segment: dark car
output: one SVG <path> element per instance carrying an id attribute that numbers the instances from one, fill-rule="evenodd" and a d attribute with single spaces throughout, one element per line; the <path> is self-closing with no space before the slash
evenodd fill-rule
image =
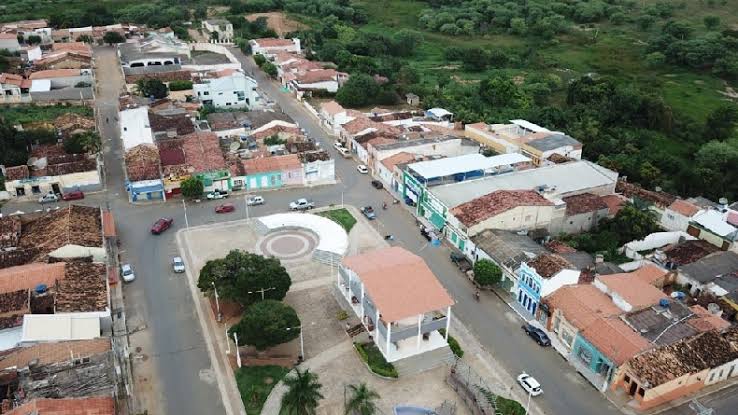
<path id="1" fill-rule="evenodd" d="M 216 207 L 215 210 L 216 213 L 225 213 L 234 212 L 236 207 L 232 204 L 228 203 L 229 204 L 223 204 Z"/>
<path id="2" fill-rule="evenodd" d="M 84 193 L 80 190 L 77 190 L 62 194 L 62 199 L 66 201 L 73 200 L 77 200 L 84 199 Z"/>
<path id="3" fill-rule="evenodd" d="M 432 241 L 435 235 L 432 230 L 429 229 L 423 225 L 420 225 L 420 231 L 421 235 L 429 241 Z"/>
<path id="4" fill-rule="evenodd" d="M 471 264 L 463 254 L 456 252 L 451 252 L 450 257 L 451 261 L 463 272 L 465 273 L 473 268 Z"/>
<path id="5" fill-rule="evenodd" d="M 173 223 L 173 218 L 159 218 L 154 224 L 151 228 L 151 233 L 156 235 L 160 234 L 170 228 Z"/>
<path id="6" fill-rule="evenodd" d="M 383 189 L 383 185 L 380 181 L 376 180 L 372 180 L 371 183 L 372 186 L 376 189 Z"/>
<path id="7" fill-rule="evenodd" d="M 536 327 L 531 324 L 526 325 L 522 326 L 523 330 L 541 346 L 546 347 L 551 345 L 550 340 L 544 331 Z"/>

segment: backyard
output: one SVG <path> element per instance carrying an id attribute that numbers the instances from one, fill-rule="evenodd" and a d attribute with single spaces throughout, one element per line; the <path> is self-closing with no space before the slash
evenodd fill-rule
<path id="1" fill-rule="evenodd" d="M 33 104 L 24 106 L 14 106 L 0 107 L 0 115 L 8 125 L 17 125 L 38 124 L 46 122 L 51 122 L 61 115 L 69 113 L 76 113 L 82 115 L 91 117 L 93 114 L 92 108 L 83 106 L 65 105 L 60 104 L 48 106 L 38 106 Z"/>

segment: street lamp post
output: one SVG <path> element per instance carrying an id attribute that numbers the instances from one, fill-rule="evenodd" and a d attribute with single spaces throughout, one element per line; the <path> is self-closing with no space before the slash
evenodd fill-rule
<path id="1" fill-rule="evenodd" d="M 215 296 L 216 305 L 217 311 L 217 321 L 220 322 L 221 322 L 222 318 L 222 316 L 219 305 L 219 298 L 216 286 L 215 286 L 214 282 L 211 282 L 212 285 L 214 290 Z"/>
<path id="2" fill-rule="evenodd" d="M 276 287 L 271 287 L 269 288 L 262 288 L 258 290 L 253 291 L 249 291 L 246 293 L 250 294 L 259 293 L 261 294 L 261 299 L 264 300 L 265 298 L 264 292 L 276 289 Z"/>
<path id="3" fill-rule="evenodd" d="M 300 341 L 300 352 L 299 361 L 303 361 L 305 356 L 304 353 L 304 342 L 302 326 L 295 326 L 297 327 L 286 328 L 287 331 L 296 330 L 301 330 L 299 331 Z"/>

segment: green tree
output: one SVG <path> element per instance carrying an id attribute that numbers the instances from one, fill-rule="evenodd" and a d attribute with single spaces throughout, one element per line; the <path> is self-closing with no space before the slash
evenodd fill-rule
<path id="1" fill-rule="evenodd" d="M 722 105 L 711 112 L 706 119 L 703 136 L 708 140 L 725 140 L 733 136 L 738 120 L 738 109 L 733 103 Z"/>
<path id="2" fill-rule="evenodd" d="M 266 58 L 261 54 L 255 54 L 257 55 L 253 55 L 254 62 L 255 62 L 257 66 L 261 67 L 266 61 Z"/>
<path id="3" fill-rule="evenodd" d="M 93 38 L 89 35 L 81 35 L 75 40 L 78 42 L 82 42 L 90 44 L 94 43 L 93 42 Z"/>
<path id="4" fill-rule="evenodd" d="M 230 329 L 231 333 L 235 332 L 238 336 L 239 345 L 248 345 L 253 346 L 258 350 L 263 350 L 295 339 L 300 333 L 300 321 L 294 309 L 276 300 L 263 300 L 249 306 L 239 322 Z"/>
<path id="5" fill-rule="evenodd" d="M 291 280 L 289 275 L 278 259 L 265 257 L 255 254 L 239 250 L 232 250 L 223 258 L 208 261 L 200 272 L 198 287 L 204 292 L 212 292 L 214 283 L 220 296 L 237 302 L 243 306 L 247 306 L 258 301 L 262 300 L 262 294 L 265 299 L 283 300 L 291 284 Z"/>
<path id="6" fill-rule="evenodd" d="M 112 44 L 123 43 L 126 41 L 125 37 L 119 33 L 117 32 L 106 32 L 103 37 L 103 42 L 108 44 L 112 47 Z"/>
<path id="7" fill-rule="evenodd" d="M 420 76 L 417 70 L 410 66 L 406 65 L 401 67 L 399 72 L 397 76 L 397 81 L 404 85 L 412 85 L 417 84 L 420 80 Z"/>
<path id="8" fill-rule="evenodd" d="M 512 80 L 499 76 L 494 76 L 481 81 L 479 87 L 479 95 L 484 101 L 496 107 L 504 107 L 517 108 L 524 107 L 526 102 L 526 97 Z"/>
<path id="9" fill-rule="evenodd" d="M 193 14 L 193 16 L 197 19 L 203 20 L 207 18 L 207 6 L 203 4 L 198 4 L 195 8 Z"/>
<path id="10" fill-rule="evenodd" d="M 479 47 L 472 47 L 464 49 L 461 55 L 461 59 L 464 69 L 471 71 L 476 72 L 484 70 L 487 66 L 488 62 L 488 51 Z"/>
<path id="11" fill-rule="evenodd" d="M 286 415 L 315 415 L 319 400 L 324 397 L 320 392 L 322 386 L 318 381 L 318 376 L 307 369 L 303 371 L 296 367 L 294 375 L 288 375 L 283 381 L 288 390 L 282 398 L 282 408 Z"/>
<path id="12" fill-rule="evenodd" d="M 204 186 L 202 182 L 198 179 L 194 177 L 189 177 L 182 181 L 180 186 L 182 195 L 188 199 L 196 199 L 202 197 L 204 190 Z"/>
<path id="13" fill-rule="evenodd" d="M 168 94 L 168 89 L 166 85 L 161 81 L 157 79 L 151 79 L 145 78 L 137 81 L 136 84 L 139 94 L 146 97 L 153 97 L 157 99 L 165 98 Z M 114 31 L 109 33 L 115 33 Z"/>
<path id="14" fill-rule="evenodd" d="M 364 106 L 374 101 L 379 91 L 377 84 L 371 76 L 362 73 L 352 75 L 346 83 L 339 88 L 336 95 L 336 101 L 343 106 L 352 108 Z"/>
<path id="15" fill-rule="evenodd" d="M 63 143 L 63 147 L 66 153 L 70 154 L 91 153 L 95 153 L 99 152 L 101 145 L 100 136 L 94 132 L 84 132 L 86 133 L 76 134 L 64 139 Z"/>
<path id="16" fill-rule="evenodd" d="M 351 395 L 345 405 L 345 415 L 373 415 L 377 413 L 376 401 L 381 396 L 370 388 L 364 383 L 357 384 L 359 385 L 353 384 L 347 385 Z"/>
<path id="17" fill-rule="evenodd" d="M 473 271 L 474 273 L 474 278 L 477 283 L 483 286 L 490 286 L 499 283 L 502 278 L 502 272 L 500 268 L 490 260 L 484 259 L 479 259 L 474 265 Z"/>
<path id="18" fill-rule="evenodd" d="M 512 18 L 510 21 L 510 32 L 514 34 L 522 36 L 526 34 L 528 29 L 526 22 L 524 18 Z"/>
<path id="19" fill-rule="evenodd" d="M 418 32 L 406 29 L 402 29 L 395 33 L 392 39 L 392 49 L 393 55 L 400 56 L 410 56 L 414 54 L 417 47 L 423 40 L 423 36 Z"/>
<path id="20" fill-rule="evenodd" d="M 276 66 L 270 62 L 265 62 L 261 67 L 264 72 L 271 77 L 274 78 L 278 75 L 278 71 Z"/>
<path id="21" fill-rule="evenodd" d="M 713 30 L 719 26 L 721 21 L 719 17 L 717 16 L 712 15 L 708 15 L 703 18 L 703 23 L 705 27 L 709 30 Z"/>
<path id="22" fill-rule="evenodd" d="M 42 40 L 42 38 L 38 35 L 31 35 L 26 38 L 26 43 L 30 45 L 40 44 Z"/>
<path id="23" fill-rule="evenodd" d="M 612 235 L 616 235 L 618 240 L 618 247 L 626 243 L 635 240 L 639 240 L 652 233 L 659 231 L 660 228 L 652 211 L 637 209 L 633 204 L 628 204 L 619 211 L 614 218 L 607 220 L 603 220 L 600 225 L 603 230 L 612 232 Z"/>

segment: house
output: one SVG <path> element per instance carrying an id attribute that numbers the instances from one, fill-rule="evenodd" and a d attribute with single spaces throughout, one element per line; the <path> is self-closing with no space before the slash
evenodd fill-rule
<path id="1" fill-rule="evenodd" d="M 375 171 L 379 179 L 383 182 L 384 186 L 392 191 L 403 194 L 403 166 L 415 162 L 423 160 L 424 156 L 417 154 L 403 151 L 382 159 L 379 166 Z"/>
<path id="2" fill-rule="evenodd" d="M 601 275 L 596 276 L 593 285 L 612 298 L 612 302 L 624 312 L 643 309 L 659 303 L 663 299 L 668 297 L 653 284 L 659 281 L 663 281 L 666 272 L 654 266 L 646 266 L 632 272 L 619 274 Z"/>
<path id="3" fill-rule="evenodd" d="M 653 256 L 659 259 L 663 259 L 657 250 L 665 247 L 670 246 L 691 240 L 697 239 L 681 231 L 674 232 L 656 232 L 648 235 L 644 238 L 626 243 L 623 247 L 623 252 L 625 256 L 634 260 L 640 260 L 652 254 L 649 253 L 654 252 Z"/>
<path id="4" fill-rule="evenodd" d="M 126 177 L 129 182 L 136 182 L 144 180 L 157 180 L 161 179 L 161 162 L 158 147 L 152 144 L 141 144 L 132 148 L 125 152 L 124 160 L 125 164 Z"/>
<path id="5" fill-rule="evenodd" d="M 687 231 L 688 234 L 707 241 L 723 250 L 727 250 L 736 248 L 738 239 L 738 228 L 727 221 L 727 213 L 713 209 L 708 209 L 695 214 L 691 219 Z"/>
<path id="6" fill-rule="evenodd" d="M 217 77 L 206 78 L 200 83 L 193 84 L 193 93 L 203 105 L 211 105 L 217 108 L 239 108 L 260 109 L 262 105 L 261 98 L 257 92 L 257 84 L 256 80 L 246 75 L 241 71 L 232 71 Z"/>
<path id="7" fill-rule="evenodd" d="M 407 104 L 413 106 L 418 106 L 420 103 L 420 97 L 417 95 L 413 93 L 407 93 L 405 96 Z"/>
<path id="8" fill-rule="evenodd" d="M 294 154 L 288 155 L 263 157 L 248 159 L 243 161 L 243 165 L 245 172 L 245 176 L 233 179 L 242 179 L 246 189 L 251 190 L 277 188 L 285 186 L 291 186 L 302 185 L 304 181 L 303 171 L 303 167 L 298 155 Z"/>
<path id="9" fill-rule="evenodd" d="M 657 254 L 651 259 L 668 269 L 676 269 L 685 265 L 690 264 L 703 258 L 708 255 L 718 251 L 720 249 L 705 241 L 696 239 L 694 240 L 687 240 L 665 247 L 661 252 Z"/>
<path id="10" fill-rule="evenodd" d="M 561 256 L 554 254 L 542 253 L 535 258 L 522 263 L 517 271 L 517 290 L 516 301 L 532 316 L 536 315 L 541 298 L 550 295 L 563 286 L 577 284 L 581 273 Z"/>
<path id="11" fill-rule="evenodd" d="M 449 158 L 479 153 L 479 146 L 470 140 L 464 138 L 451 135 L 443 135 L 435 136 L 429 135 L 422 138 L 412 138 L 396 140 L 384 143 L 380 143 L 373 141 L 367 142 L 367 165 L 374 175 L 387 176 L 391 175 L 391 170 L 385 171 L 382 161 L 387 158 L 400 152 L 412 153 L 417 155 L 421 158 L 427 157 L 431 158 L 446 157 Z M 416 160 L 419 162 L 424 160 Z"/>
<path id="12" fill-rule="evenodd" d="M 490 260 L 499 266 L 503 272 L 502 279 L 500 285 L 511 292 L 518 277 L 518 270 L 522 263 L 532 259 L 541 254 L 550 252 L 545 247 L 533 240 L 530 236 L 503 230 L 487 229 L 470 238 L 466 241 L 459 241 L 459 249 L 473 262 L 482 259 Z"/>
<path id="13" fill-rule="evenodd" d="M 690 293 L 694 296 L 698 296 L 701 292 L 721 292 L 716 288 L 716 284 L 720 278 L 738 271 L 738 254 L 731 251 L 720 251 L 707 255 L 700 259 L 683 266 L 677 269 L 676 282 L 681 285 Z"/>
<path id="14" fill-rule="evenodd" d="M 253 39 L 249 41 L 251 48 L 251 52 L 255 55 L 259 54 L 268 55 L 272 55 L 279 52 L 286 52 L 298 54 L 302 53 L 300 39 L 296 38 L 290 39 L 266 38 L 261 38 L 259 39 Z"/>
<path id="15" fill-rule="evenodd" d="M 91 86 L 94 82 L 91 69 L 52 69 L 48 70 L 43 70 L 31 73 L 28 78 L 33 81 L 45 80 L 49 80 L 52 89 L 68 88 L 77 87 L 81 84 L 85 84 L 87 87 Z"/>
<path id="16" fill-rule="evenodd" d="M 123 147 L 125 151 L 141 144 L 154 144 L 153 132 L 149 123 L 149 114 L 147 105 L 139 107 L 126 109 L 119 111 L 118 115 L 120 128 L 120 136 L 123 143 Z"/>
<path id="17" fill-rule="evenodd" d="M 555 155 L 562 156 L 569 159 L 576 160 L 581 160 L 583 146 L 581 142 L 563 133 L 546 131 L 544 132 L 536 132 L 527 136 L 521 144 L 521 153 L 531 158 L 534 165 L 539 166 L 547 164 L 547 160 Z"/>
<path id="18" fill-rule="evenodd" d="M 210 131 L 214 132 L 220 138 L 246 136 L 246 132 L 251 129 L 251 122 L 246 112 L 234 111 L 232 112 L 228 112 L 212 113 L 207 115 L 207 120 Z"/>
<path id="19" fill-rule="evenodd" d="M 0 50 L 6 50 L 10 52 L 17 52 L 21 49 L 20 45 L 18 41 L 18 37 L 15 33 L 11 33 L 0 33 Z"/>
<path id="20" fill-rule="evenodd" d="M 665 208 L 660 218 L 659 224 L 665 229 L 669 231 L 679 231 L 686 232 L 689 225 L 690 219 L 700 211 L 699 207 L 686 200 L 681 199 L 677 199 Z"/>
<path id="21" fill-rule="evenodd" d="M 387 361 L 400 366 L 403 359 L 421 355 L 430 360 L 425 363 L 426 369 L 442 363 L 433 351 L 442 350 L 448 355 L 448 337 L 453 300 L 424 261 L 416 255 L 400 247 L 388 247 L 344 258 L 339 268 L 336 286 L 341 298 L 345 300 L 345 305 L 360 319 L 362 324 L 372 336 L 372 340 Z M 443 336 L 438 330 L 445 330 Z"/>
<path id="22" fill-rule="evenodd" d="M 151 129 L 155 141 L 170 139 L 180 136 L 190 134 L 195 131 L 195 125 L 193 122 L 193 116 L 186 110 L 182 108 L 178 108 L 154 110 L 153 108 L 149 108 L 148 117 L 148 124 Z"/>
<path id="23" fill-rule="evenodd" d="M 0 102 L 6 102 L 10 103 L 15 102 L 30 102 L 31 99 L 30 94 L 32 87 L 33 81 L 26 79 L 19 75 L 4 73 L 0 73 Z"/>
<path id="24" fill-rule="evenodd" d="M 339 104 L 335 101 L 329 101 L 321 103 L 320 108 L 319 115 L 324 126 L 325 126 L 335 134 L 337 135 L 340 130 L 340 126 L 344 123 L 349 121 L 346 117 L 346 110 Z"/>
<path id="25" fill-rule="evenodd" d="M 316 69 L 295 74 L 293 79 L 289 81 L 289 87 L 295 91 L 324 91 L 330 93 L 334 93 L 348 80 L 349 74 L 337 71 L 334 69 Z"/>
<path id="26" fill-rule="evenodd" d="M 582 193 L 561 198 L 566 205 L 565 216 L 560 226 L 556 226 L 555 229 L 551 229 L 552 233 L 559 233 L 574 234 L 589 231 L 596 227 L 601 220 L 609 216 L 610 209 L 601 196 L 590 193 Z"/>
<path id="27" fill-rule="evenodd" d="M 197 131 L 181 137 L 186 164 L 190 166 L 192 175 L 202 181 L 206 192 L 214 190 L 231 190 L 230 177 L 230 173 L 226 165 L 220 146 L 218 136 L 214 133 L 208 132 Z"/>
<path id="28" fill-rule="evenodd" d="M 232 42 L 234 38 L 234 31 L 232 23 L 224 19 L 213 19 L 209 20 L 205 20 L 201 22 L 201 27 L 210 35 L 207 37 L 223 42 Z"/>
<path id="29" fill-rule="evenodd" d="M 639 410 L 645 411 L 654 407 L 694 393 L 709 385 L 724 381 L 738 374 L 738 329 L 731 328 L 721 333 L 716 330 L 709 331 L 685 338 L 673 344 L 644 351 L 624 364 L 618 371 L 612 386 L 613 390 L 622 389 L 631 399 L 630 405 Z"/>
<path id="30" fill-rule="evenodd" d="M 425 111 L 425 117 L 431 120 L 438 122 L 446 122 L 448 123 L 453 122 L 454 114 L 442 108 L 432 108 Z"/>
<path id="31" fill-rule="evenodd" d="M 157 142 L 162 172 L 161 174 L 167 194 L 180 193 L 180 185 L 182 181 L 190 177 L 192 167 L 186 164 L 186 159 L 183 147 L 183 140 L 178 138 L 176 139 L 170 139 Z"/>

